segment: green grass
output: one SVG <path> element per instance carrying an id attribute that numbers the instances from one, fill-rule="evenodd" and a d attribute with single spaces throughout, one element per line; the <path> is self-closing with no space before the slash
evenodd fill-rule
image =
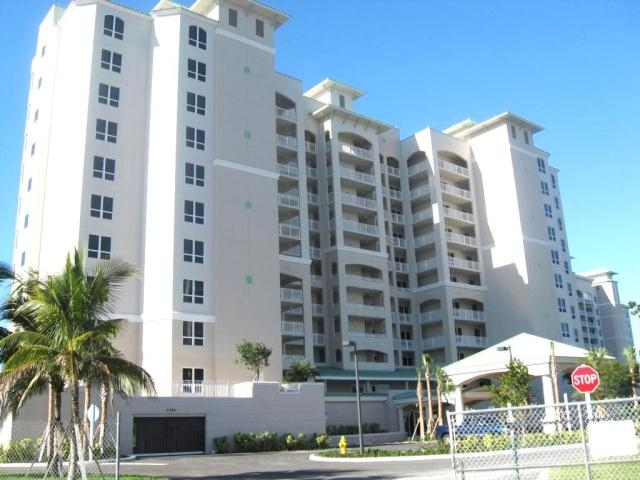
<path id="1" fill-rule="evenodd" d="M 320 456 L 334 458 L 351 458 L 374 457 L 387 457 L 410 456 L 426 455 L 447 454 L 450 452 L 449 447 L 443 443 L 440 443 L 435 445 L 422 447 L 417 449 L 407 450 L 396 450 L 374 449 L 365 449 L 362 456 L 357 449 L 348 449 L 346 454 L 342 454 L 339 449 L 335 449 L 324 451 L 317 454 Z"/>
<path id="2" fill-rule="evenodd" d="M 640 478 L 640 463 L 635 462 L 633 463 L 617 463 L 593 465 L 590 468 L 591 480 L 631 479 L 636 479 Z M 583 465 L 578 467 L 563 467 L 551 469 L 548 480 L 586 480 L 586 471 Z"/>

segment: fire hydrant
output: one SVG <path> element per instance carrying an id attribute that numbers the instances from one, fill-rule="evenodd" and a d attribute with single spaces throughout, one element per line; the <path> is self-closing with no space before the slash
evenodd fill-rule
<path id="1" fill-rule="evenodd" d="M 347 452 L 347 441 L 345 435 L 341 436 L 339 443 L 338 444 L 338 445 L 340 449 L 340 453 L 344 456 Z"/>

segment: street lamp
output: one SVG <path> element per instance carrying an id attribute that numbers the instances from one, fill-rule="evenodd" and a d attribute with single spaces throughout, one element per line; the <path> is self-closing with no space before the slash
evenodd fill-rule
<path id="1" fill-rule="evenodd" d="M 352 341 L 343 341 L 341 345 L 345 348 L 349 347 L 353 348 L 354 354 L 355 379 L 356 385 L 357 414 L 358 425 L 359 449 L 360 455 L 363 455 L 363 443 L 362 424 L 361 405 L 359 383 L 359 377 L 358 362 L 357 353 L 358 351 L 356 342 Z"/>
<path id="2" fill-rule="evenodd" d="M 500 351 L 508 351 L 509 353 L 510 364 L 513 359 L 512 357 L 512 353 L 510 345 L 506 345 L 508 346 L 501 346 L 497 347 L 497 350 Z"/>

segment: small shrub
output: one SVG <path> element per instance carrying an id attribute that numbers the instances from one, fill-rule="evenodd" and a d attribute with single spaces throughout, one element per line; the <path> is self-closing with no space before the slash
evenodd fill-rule
<path id="1" fill-rule="evenodd" d="M 330 440 L 329 435 L 325 434 L 321 434 L 314 437 L 315 448 L 322 449 L 326 449 L 330 447 Z"/>
<path id="2" fill-rule="evenodd" d="M 213 443 L 214 451 L 217 453 L 222 454 L 229 453 L 230 449 L 230 447 L 228 439 L 225 435 L 221 437 L 217 437 L 213 438 Z"/>
<path id="3" fill-rule="evenodd" d="M 266 431 L 257 435 L 257 446 L 259 451 L 265 451 L 263 452 L 272 451 L 277 451 L 279 446 L 277 434 L 270 432 Z"/>
<path id="4" fill-rule="evenodd" d="M 255 433 L 249 433 L 239 432 L 234 435 L 234 440 L 235 450 L 238 452 L 258 452 L 258 444 Z"/>

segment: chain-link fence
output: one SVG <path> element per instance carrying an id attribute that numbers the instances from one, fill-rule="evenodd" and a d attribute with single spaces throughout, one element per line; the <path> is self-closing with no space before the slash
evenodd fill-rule
<path id="1" fill-rule="evenodd" d="M 71 469 L 73 478 L 117 478 L 119 464 L 118 435 L 119 437 L 118 416 L 102 425 L 98 422 L 83 422 L 76 429 L 68 423 L 50 424 L 19 419 L 13 420 L 11 427 L 11 440 L 0 446 L 0 475 L 14 475 L 42 477 L 67 477 Z"/>
<path id="2" fill-rule="evenodd" d="M 451 451 L 455 478 L 469 480 L 481 479 L 554 480 L 640 479 L 640 410 L 639 399 L 618 399 L 612 400 L 478 410 L 449 413 Z"/>

